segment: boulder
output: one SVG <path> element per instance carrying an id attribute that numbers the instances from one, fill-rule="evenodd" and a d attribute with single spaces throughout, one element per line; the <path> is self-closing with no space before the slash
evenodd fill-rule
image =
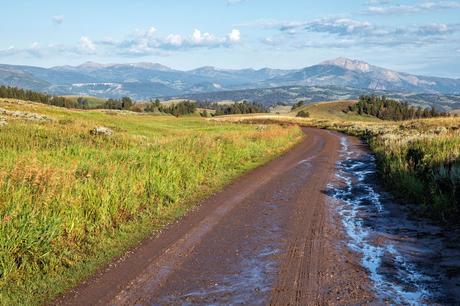
<path id="1" fill-rule="evenodd" d="M 113 134 L 113 130 L 110 130 L 112 129 L 106 127 L 100 126 L 101 127 L 96 127 L 92 129 L 91 128 L 90 134 L 93 135 L 98 135 L 111 136 Z"/>

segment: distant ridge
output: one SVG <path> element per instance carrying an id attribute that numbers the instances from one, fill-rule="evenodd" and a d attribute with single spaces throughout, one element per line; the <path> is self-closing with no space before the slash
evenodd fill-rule
<path id="1" fill-rule="evenodd" d="M 0 84 L 38 90 L 60 95 L 90 95 L 102 97 L 119 97 L 128 95 L 136 99 L 147 99 L 153 97 L 206 93 L 221 91 L 244 90 L 288 86 L 329 86 L 370 90 L 390 91 L 413 94 L 460 94 L 460 79 L 454 79 L 414 75 L 383 68 L 358 60 L 340 57 L 335 59 L 324 61 L 318 64 L 300 69 L 287 70 L 266 68 L 258 69 L 220 69 L 209 66 L 202 67 L 187 71 L 176 70 L 158 63 L 145 62 L 121 64 L 103 64 L 92 62 L 86 62 L 76 66 L 59 66 L 48 68 L 12 65 L 0 65 Z"/>

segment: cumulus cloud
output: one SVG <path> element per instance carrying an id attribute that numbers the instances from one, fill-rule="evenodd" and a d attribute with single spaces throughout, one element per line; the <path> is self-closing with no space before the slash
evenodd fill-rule
<path id="1" fill-rule="evenodd" d="M 156 34 L 157 30 L 155 27 L 151 26 L 152 27 L 149 27 L 145 33 L 145 35 L 147 38 L 151 38 Z"/>
<path id="2" fill-rule="evenodd" d="M 57 16 L 53 16 L 52 19 L 53 22 L 58 25 L 62 24 L 64 21 L 64 16 L 62 15 L 55 15 Z"/>
<path id="3" fill-rule="evenodd" d="M 137 30 L 126 36 L 122 39 L 117 39 L 110 37 L 94 40 L 87 36 L 81 36 L 78 42 L 72 45 L 64 45 L 60 44 L 48 45 L 43 45 L 36 42 L 25 48 L 18 48 L 11 46 L 0 50 L 0 57 L 11 56 L 21 54 L 25 54 L 36 57 L 45 55 L 50 56 L 56 54 L 79 55 L 93 55 L 106 56 L 117 55 L 130 57 L 133 56 L 164 55 L 174 51 L 178 52 L 195 49 L 228 48 L 240 43 L 242 39 L 240 30 L 236 28 L 224 35 L 218 35 L 195 29 L 188 35 L 183 35 L 174 33 L 166 34 L 160 34 L 155 27 L 150 27 L 144 30 Z"/>
<path id="4" fill-rule="evenodd" d="M 228 35 L 228 40 L 232 43 L 238 43 L 241 39 L 241 34 L 239 30 L 237 29 L 233 29 Z"/>
<path id="5" fill-rule="evenodd" d="M 184 35 L 172 33 L 165 36 L 158 35 L 157 30 L 152 27 L 144 31 L 138 31 L 129 35 L 123 39 L 118 41 L 111 38 L 106 38 L 102 40 L 93 42 L 96 46 L 100 45 L 108 52 L 129 56 L 142 56 L 152 54 L 156 54 L 163 51 L 176 51 L 200 48 L 210 48 L 229 47 L 239 43 L 241 40 L 241 32 L 237 29 L 233 29 L 225 36 L 220 36 L 207 32 L 203 32 L 198 29 L 194 29 L 190 35 Z"/>
<path id="6" fill-rule="evenodd" d="M 166 38 L 165 42 L 170 45 L 173 46 L 179 47 L 182 46 L 183 42 L 183 39 L 181 35 L 175 34 L 169 34 Z"/>
<path id="7" fill-rule="evenodd" d="M 367 8 L 366 12 L 369 14 L 385 15 L 400 14 L 408 14 L 424 12 L 429 11 L 437 10 L 460 9 L 460 2 L 454 1 L 434 1 L 432 2 L 425 2 L 417 4 L 411 5 L 392 5 L 388 6 L 380 5 L 372 5 Z"/>
<path id="8" fill-rule="evenodd" d="M 82 36 L 80 39 L 80 46 L 82 50 L 87 52 L 90 53 L 94 53 L 96 50 L 96 46 L 91 39 L 85 36 Z"/>

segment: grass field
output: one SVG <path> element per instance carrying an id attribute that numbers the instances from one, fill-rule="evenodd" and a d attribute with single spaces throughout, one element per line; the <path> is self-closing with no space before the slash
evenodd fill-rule
<path id="1" fill-rule="evenodd" d="M 206 120 L 196 117 L 178 118 L 167 116 L 139 114 L 123 111 L 90 111 L 72 110 L 15 100 L 0 100 L 0 109 L 45 115 L 49 120 L 37 120 L 30 116 L 0 115 L 7 124 L 0 124 L 0 304 L 7 305 L 19 304 L 23 305 L 43 303 L 70 287 L 115 256 L 120 254 L 153 231 L 180 217 L 201 199 L 244 172 L 261 164 L 286 150 L 300 140 L 301 132 L 296 126 L 256 125 L 240 125 Z M 97 126 L 105 126 L 115 131 L 112 136 L 91 135 L 88 131 Z"/>
<path id="2" fill-rule="evenodd" d="M 272 115 L 268 114 L 237 116 L 230 116 L 214 119 L 232 122 L 288 122 L 340 131 L 349 134 L 365 138 L 376 155 L 380 172 L 388 187 L 393 193 L 408 202 L 420 204 L 424 213 L 436 219 L 446 223 L 458 223 L 460 219 L 460 117 L 454 117 L 412 120 L 408 121 L 383 121 L 372 117 L 343 112 L 353 101 L 343 102 L 330 102 L 307 105 L 287 115 Z M 310 118 L 295 118 L 296 111 L 304 110 L 310 112 Z"/>

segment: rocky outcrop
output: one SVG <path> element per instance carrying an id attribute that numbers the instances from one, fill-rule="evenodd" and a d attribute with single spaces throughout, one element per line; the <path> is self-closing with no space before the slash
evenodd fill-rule
<path id="1" fill-rule="evenodd" d="M 96 127 L 90 130 L 90 134 L 92 135 L 96 135 L 111 136 L 113 134 L 113 130 L 110 130 L 112 129 L 106 127 L 100 126 L 101 127 Z"/>
<path id="2" fill-rule="evenodd" d="M 35 113 L 18 111 L 11 111 L 3 109 L 0 108 L 0 115 L 3 115 L 25 120 L 43 122 L 51 121 L 52 119 L 44 115 L 39 114 Z"/>

